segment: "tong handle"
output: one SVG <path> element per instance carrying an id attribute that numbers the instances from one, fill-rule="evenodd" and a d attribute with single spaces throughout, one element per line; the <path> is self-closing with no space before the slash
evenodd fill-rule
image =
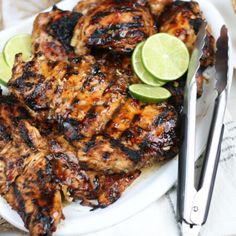
<path id="1" fill-rule="evenodd" d="M 178 175 L 177 198 L 177 217 L 180 222 L 184 219 L 189 223 L 188 219 L 190 218 L 190 213 L 189 209 L 191 209 L 192 203 L 191 199 L 193 199 L 196 193 L 194 186 L 195 176 L 194 172 L 195 160 L 195 137 L 196 123 L 196 114 L 197 92 L 197 88 L 196 79 L 189 82 L 188 88 L 185 93 L 185 101 L 183 113 L 181 119 L 182 120 L 181 125 L 181 140 L 183 140 L 180 150 L 179 154 L 178 169 Z"/>
<path id="2" fill-rule="evenodd" d="M 211 125 L 208 138 L 207 144 L 207 148 L 204 156 L 204 160 L 203 167 L 201 172 L 198 190 L 194 198 L 194 199 L 191 211 L 191 221 L 195 224 L 201 225 L 205 223 L 209 212 L 210 203 L 213 191 L 217 170 L 218 165 L 221 151 L 220 152 L 221 147 L 221 143 L 223 135 L 224 129 L 223 121 L 225 112 L 227 97 L 225 89 L 216 99 L 215 102 Z"/>

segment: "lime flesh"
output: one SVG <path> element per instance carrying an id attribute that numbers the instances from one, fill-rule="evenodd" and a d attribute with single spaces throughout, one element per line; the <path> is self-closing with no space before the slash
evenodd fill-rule
<path id="1" fill-rule="evenodd" d="M 6 44 L 4 48 L 3 52 L 5 59 L 6 62 L 11 69 L 12 67 L 15 59 L 15 55 L 19 53 L 22 53 L 23 60 L 27 60 L 30 58 L 31 54 L 31 35 L 27 34 L 19 34 L 9 39 Z"/>
<path id="2" fill-rule="evenodd" d="M 11 69 L 10 68 L 6 63 L 4 57 L 2 53 L 0 53 L 0 83 L 4 85 L 5 87 L 7 83 L 11 77 L 12 73 Z"/>
<path id="3" fill-rule="evenodd" d="M 160 80 L 168 82 L 169 81 L 175 80 L 179 78 L 187 71 L 189 62 L 189 53 L 187 48 L 185 44 L 178 38 L 168 34 L 164 33 L 158 33 L 148 38 L 144 44 L 142 50 L 142 60 L 145 67 L 152 75 L 156 77 Z"/>
<path id="4" fill-rule="evenodd" d="M 154 87 L 149 85 L 141 84 L 134 84 L 129 86 L 129 90 L 132 96 L 137 99 L 143 102 L 150 103 L 155 103 L 160 102 L 167 99 L 171 96 L 171 93 L 166 89 L 162 87 Z"/>
<path id="5" fill-rule="evenodd" d="M 141 54 L 144 43 L 143 41 L 142 43 L 138 44 L 134 51 L 132 55 L 132 66 L 135 73 L 141 81 L 145 83 L 146 84 L 154 86 L 161 86 L 165 84 L 165 82 L 159 80 L 147 71 L 144 66 L 142 61 Z"/>

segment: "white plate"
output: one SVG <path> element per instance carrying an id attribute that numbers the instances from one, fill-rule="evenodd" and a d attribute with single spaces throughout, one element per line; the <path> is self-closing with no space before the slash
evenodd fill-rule
<path id="1" fill-rule="evenodd" d="M 177 158 L 176 158 L 162 166 L 157 166 L 143 172 L 140 178 L 128 189 L 125 192 L 119 200 L 110 206 L 104 209 L 100 209 L 91 212 L 88 208 L 80 206 L 78 203 L 74 203 L 65 207 L 63 211 L 66 219 L 60 223 L 56 232 L 55 235 L 77 235 L 82 233 L 86 233 L 98 230 L 115 224 L 124 220 L 140 211 L 146 207 L 151 203 L 162 196 L 175 183 L 177 176 Z M 214 96 L 214 92 L 212 90 L 212 82 L 205 88 L 203 96 L 198 100 L 199 110 L 198 108 L 197 143 L 196 153 L 199 155 L 204 148 L 207 136 L 206 134 L 209 129 L 209 124 L 212 108 L 209 101 L 211 101 Z M 200 7 L 204 13 L 206 18 L 212 27 L 214 36 L 217 37 L 221 27 L 225 22 L 219 13 L 212 4 L 204 0 L 199 0 Z M 10 208 L 4 199 L 0 197 L 0 215 L 19 229 L 25 230 L 22 220 L 17 213 Z M 33 17 L 18 26 L 0 33 L 0 50 L 2 49 L 5 43 L 10 37 L 19 33 L 30 33 L 32 29 Z M 61 8 L 70 10 L 77 2 L 77 0 L 67 0 L 57 5 Z M 229 73 L 230 83 L 231 85 L 233 68 L 230 61 Z"/>

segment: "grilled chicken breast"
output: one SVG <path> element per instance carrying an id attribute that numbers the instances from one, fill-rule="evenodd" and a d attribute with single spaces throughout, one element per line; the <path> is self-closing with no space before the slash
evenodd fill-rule
<path id="1" fill-rule="evenodd" d="M 15 65 L 13 77 L 9 83 L 9 88 L 14 95 L 18 97 L 21 102 L 26 105 L 35 116 L 43 122 L 48 121 L 57 123 L 68 141 L 74 145 L 77 150 L 77 155 L 80 161 L 86 168 L 111 173 L 131 172 L 155 161 L 165 160 L 174 156 L 177 151 L 177 130 L 178 116 L 176 110 L 169 103 L 162 103 L 150 105 L 141 103 L 131 97 L 127 90 L 129 84 L 134 83 L 137 79 L 132 72 L 128 58 L 119 60 L 119 58 L 111 60 L 97 59 L 91 56 L 84 56 L 78 64 L 70 65 L 63 62 L 50 62 L 37 57 L 32 61 L 25 63 L 19 57 Z"/>
<path id="2" fill-rule="evenodd" d="M 67 61 L 70 59 L 75 57 L 74 51 L 70 44 L 71 39 L 73 35 L 74 28 L 82 14 L 76 12 L 64 11 L 54 7 L 52 11 L 44 13 L 40 13 L 36 18 L 34 22 L 33 28 L 32 39 L 33 44 L 32 46 L 32 50 L 34 54 L 39 53 L 43 54 L 47 58 L 51 60 L 60 60 Z"/>
<path id="3" fill-rule="evenodd" d="M 132 0 L 125 1 L 111 0 L 102 1 L 97 5 L 87 12 L 87 14 L 80 18 L 75 28 L 74 34 L 71 43 L 78 55 L 82 55 L 88 53 L 90 48 L 100 48 L 112 50 L 113 52 L 120 53 L 128 53 L 132 51 L 138 43 L 145 40 L 149 36 L 156 32 L 154 21 L 149 9 L 138 1 Z"/>
<path id="4" fill-rule="evenodd" d="M 61 200 L 61 196 L 56 184 L 53 180 L 53 176 L 52 169 L 49 162 L 45 157 L 44 149 L 46 145 L 45 141 L 40 135 L 37 129 L 30 124 L 29 116 L 28 112 L 18 104 L 16 100 L 10 97 L 0 97 L 0 111 L 1 127 L 6 130 L 8 130 L 8 137 L 1 133 L 1 140 L 5 139 L 5 145 L 0 148 L 0 189 L 1 193 L 14 210 L 18 212 L 24 222 L 26 227 L 30 230 L 30 235 L 49 235 L 55 231 L 57 225 L 62 217 Z"/>
<path id="5" fill-rule="evenodd" d="M 117 200 L 121 194 L 139 175 L 140 170 L 128 175 L 106 175 L 96 172 L 82 170 L 73 147 L 67 143 L 67 141 L 59 135 L 43 130 L 47 134 L 47 138 L 41 135 L 39 131 L 34 125 L 28 112 L 12 97 L 0 97 L 0 125 L 1 129 L 0 138 L 1 142 L 0 155 L 0 194 L 4 196 L 7 201 L 20 215 L 31 235 L 49 235 L 56 230 L 57 225 L 64 217 L 62 211 L 62 201 L 61 192 L 65 193 L 63 197 L 70 201 L 78 199 L 82 200 L 82 204 L 99 207 L 105 207 Z"/>

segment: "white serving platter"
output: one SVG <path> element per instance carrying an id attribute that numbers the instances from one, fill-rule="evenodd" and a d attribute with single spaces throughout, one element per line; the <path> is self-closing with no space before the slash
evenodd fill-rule
<path id="1" fill-rule="evenodd" d="M 177 157 L 161 166 L 155 166 L 149 169 L 143 171 L 140 177 L 125 192 L 119 200 L 110 206 L 104 209 L 100 209 L 93 211 L 89 211 L 89 208 L 81 206 L 76 202 L 66 206 L 63 210 L 66 219 L 60 223 L 56 232 L 54 235 L 62 236 L 77 235 L 96 231 L 116 224 L 130 217 L 143 209 L 166 193 L 174 184 L 177 178 Z M 206 84 L 203 95 L 198 102 L 197 133 L 196 154 L 200 155 L 204 149 L 207 137 L 207 133 L 212 110 L 212 103 L 214 96 L 214 92 L 212 89 L 214 81 L 213 79 L 211 83 Z M 221 26 L 225 23 L 222 17 L 216 9 L 211 3 L 204 0 L 198 0 L 202 11 L 212 28 L 213 35 L 218 38 Z M 34 16 L 16 26 L 0 33 L 0 52 L 10 37 L 20 33 L 31 33 Z M 14 226 L 25 231 L 26 230 L 20 216 L 14 211 L 10 207 L 3 198 L 0 197 L 0 215 Z M 67 0 L 57 4 L 60 9 L 71 10 L 78 0 Z M 230 60 L 229 73 L 229 88 L 232 81 L 233 68 L 232 64 L 232 60 Z M 232 50 L 230 48 L 230 56 Z"/>

